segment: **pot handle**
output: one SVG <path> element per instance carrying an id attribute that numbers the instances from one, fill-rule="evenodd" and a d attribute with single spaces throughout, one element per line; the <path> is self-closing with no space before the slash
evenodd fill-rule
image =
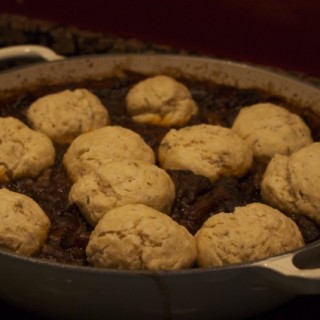
<path id="1" fill-rule="evenodd" d="M 64 57 L 60 55 L 59 55 L 52 50 L 44 46 L 36 45 L 16 45 L 18 46 L 13 46 L 2 48 L 0 50 L 0 60 L 8 59 L 12 58 L 31 57 L 40 57 L 48 61 L 52 61 L 64 59 Z"/>
<path id="2" fill-rule="evenodd" d="M 254 267 L 257 267 L 255 271 L 259 272 L 268 283 L 274 283 L 278 289 L 279 288 L 298 294 L 320 294 L 320 240 L 296 252 L 254 263 Z"/>

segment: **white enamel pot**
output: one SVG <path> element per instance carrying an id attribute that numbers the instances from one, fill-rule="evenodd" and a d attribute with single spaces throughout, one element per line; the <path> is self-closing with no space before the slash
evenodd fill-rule
<path id="1" fill-rule="evenodd" d="M 240 319 L 255 315 L 279 305 L 299 294 L 320 294 L 320 241 L 316 241 L 295 252 L 252 263 L 216 268 L 163 272 L 107 270 L 88 267 L 77 267 L 18 256 L 14 254 L 0 251 L 0 298 L 20 308 L 54 319 L 150 319 L 154 320 L 199 319 Z M 259 68 L 222 60 L 185 56 L 159 55 L 102 55 L 63 59 L 49 50 L 33 46 L 6 49 L 6 52 L 0 51 L 0 57 L 25 54 L 39 55 L 48 60 L 58 60 L 33 65 L 0 73 L 0 96 L 7 95 L 17 90 L 25 90 L 36 85 L 44 85 L 97 78 L 115 74 L 124 69 L 150 74 L 164 73 L 176 76 L 181 74 L 200 79 L 209 79 L 219 83 L 264 89 L 320 114 L 320 90 L 301 81 Z"/>

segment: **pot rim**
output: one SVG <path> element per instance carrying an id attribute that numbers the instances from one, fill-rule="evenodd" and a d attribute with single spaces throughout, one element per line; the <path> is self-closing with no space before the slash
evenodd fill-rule
<path id="1" fill-rule="evenodd" d="M 108 54 L 104 53 L 80 56 L 75 56 L 65 59 L 59 58 L 48 61 L 34 63 L 30 65 L 15 67 L 9 70 L 5 70 L 0 73 L 0 83 L 1 90 L 0 94 L 6 96 L 9 92 L 35 86 L 59 84 L 64 81 L 64 83 L 103 78 L 118 75 L 121 70 L 137 72 L 147 75 L 164 72 L 172 76 L 182 76 L 186 78 L 195 78 L 199 80 L 209 80 L 226 85 L 237 86 L 241 88 L 250 88 L 255 87 L 269 92 L 276 95 L 284 96 L 286 100 L 316 113 L 320 115 L 320 88 L 315 84 L 298 78 L 292 74 L 280 69 L 274 70 L 269 67 L 230 60 L 211 57 L 186 54 L 140 53 L 119 53 Z M 66 72 L 56 80 L 53 74 L 64 68 Z M 19 81 L 19 86 L 11 86 L 14 81 Z M 304 91 L 302 99 L 296 91 Z M 4 76 L 5 81 L 1 80 Z M 79 64 L 81 68 L 78 71 Z"/>
<path id="2" fill-rule="evenodd" d="M 320 239 L 319 239 L 295 250 L 274 256 L 258 260 L 221 266 L 209 267 L 205 268 L 199 267 L 190 268 L 175 270 L 132 270 L 108 268 L 100 268 L 92 266 L 85 266 L 75 265 L 42 259 L 37 257 L 30 257 L 17 254 L 13 252 L 0 250 L 0 257 L 21 261 L 28 264 L 36 264 L 40 266 L 49 267 L 59 270 L 79 271 L 83 273 L 91 273 L 127 276 L 146 275 L 144 276 L 157 275 L 167 277 L 173 276 L 175 277 L 210 273 L 214 272 L 215 273 L 228 270 L 239 271 L 249 268 L 262 268 L 273 269 L 272 264 L 270 268 L 268 264 L 274 262 L 272 261 L 293 260 L 299 255 L 308 252 L 314 249 L 320 249 Z M 318 277 L 320 280 L 320 267 Z M 300 276 L 298 273 L 294 275 Z"/>

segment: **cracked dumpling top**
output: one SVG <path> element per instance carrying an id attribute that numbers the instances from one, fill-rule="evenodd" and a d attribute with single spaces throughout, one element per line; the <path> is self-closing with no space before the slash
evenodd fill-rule
<path id="1" fill-rule="evenodd" d="M 192 98 L 191 94 L 187 87 L 173 78 L 165 75 L 158 75 L 142 81 L 135 85 L 128 93 L 126 99 L 128 113 L 131 115 L 134 121 L 142 123 L 148 123 L 163 126 L 181 126 L 187 123 L 193 115 L 197 113 L 198 108 L 195 102 Z"/>
<path id="2" fill-rule="evenodd" d="M 298 150 L 303 147 L 313 142 L 310 130 L 300 116 L 290 112 L 286 109 L 271 103 L 259 103 L 254 105 L 242 108 L 234 122 L 232 129 L 252 146 L 253 152 L 255 157 L 268 160 L 275 154 L 282 154 L 286 155 Z"/>
<path id="3" fill-rule="evenodd" d="M 107 125 L 110 121 L 108 112 L 99 99 L 99 98 L 86 89 L 75 89 L 74 91 L 66 90 L 53 94 L 49 94 L 38 99 L 28 108 L 27 113 L 28 120 L 31 126 L 36 130 L 44 133 L 57 143 L 70 143 L 75 138 L 82 133 L 90 131 L 101 127 Z"/>
<path id="4" fill-rule="evenodd" d="M 69 195 L 69 199 L 70 203 L 75 203 L 79 208 L 88 222 L 94 226 L 102 217 L 106 212 L 114 208 L 127 204 L 141 203 L 165 213 L 169 212 L 175 197 L 175 187 L 169 175 L 162 169 L 152 164 L 143 161 L 135 160 L 121 160 L 105 164 L 96 171 L 82 177 L 78 179 L 71 189 Z"/>
<path id="5" fill-rule="evenodd" d="M 280 155 L 274 156 L 269 163 L 262 180 L 261 189 L 261 194 L 264 201 L 275 207 L 285 212 L 305 215 L 320 225 L 320 162 L 320 142 L 315 142 L 288 156 Z"/>
<path id="6" fill-rule="evenodd" d="M 0 181 L 5 182 L 21 178 L 35 177 L 54 163 L 55 155 L 55 149 L 50 139 L 44 134 L 31 129 L 19 120 L 12 117 L 5 118 L 0 118 Z"/>
<path id="7" fill-rule="evenodd" d="M 50 227 L 50 220 L 37 203 L 29 197 L 22 194 L 10 191 L 4 188 L 0 190 L 0 248 L 5 250 L 12 251 L 18 254 L 30 256 L 38 252 L 45 241 Z"/>
<path id="8" fill-rule="evenodd" d="M 207 177 L 213 182 L 217 180 L 220 176 L 242 176 L 250 169 L 252 162 L 252 152 L 244 140 L 237 136 L 231 129 L 213 125 L 202 124 L 193 126 L 186 127 L 179 130 L 171 129 L 165 136 L 161 142 L 158 152 L 159 161 L 161 166 L 165 169 L 190 170 L 194 173 Z"/>
<path id="9" fill-rule="evenodd" d="M 155 162 L 155 158 L 154 153 L 150 146 L 146 143 L 140 135 L 129 129 L 118 126 L 106 126 L 78 136 L 70 145 L 63 158 L 63 163 L 71 180 L 76 181 L 78 178 L 98 169 L 100 167 L 109 162 L 114 161 L 127 159 L 134 160 L 140 160 L 154 164 Z"/>
<path id="10" fill-rule="evenodd" d="M 240 263 L 244 263 L 258 260 L 289 252 L 304 245 L 303 238 L 295 222 L 276 209 L 260 203 L 252 203 L 245 206 L 235 208 L 234 213 L 219 213 L 210 217 L 198 231 L 195 236 L 198 251 L 197 264 L 201 267 L 209 267 Z"/>
<path id="11" fill-rule="evenodd" d="M 113 268 L 120 269 L 128 269 L 169 270 L 173 270 L 191 267 L 196 259 L 196 248 L 194 238 L 187 230 L 186 228 L 180 225 L 168 216 L 154 209 L 141 204 L 131 204 L 116 208 L 108 212 L 99 222 L 92 233 L 87 247 L 86 252 L 89 263 L 97 267 Z"/>

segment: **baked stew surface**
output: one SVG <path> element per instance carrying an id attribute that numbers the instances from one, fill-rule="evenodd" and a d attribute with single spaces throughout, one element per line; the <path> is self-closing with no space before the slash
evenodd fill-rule
<path id="1" fill-rule="evenodd" d="M 77 265 L 87 265 L 85 250 L 92 228 L 85 220 L 77 207 L 68 203 L 68 193 L 72 184 L 67 175 L 62 163 L 62 159 L 68 145 L 56 145 L 56 158 L 54 166 L 43 173 L 35 179 L 22 179 L 17 181 L 1 184 L 0 186 L 29 196 L 35 200 L 49 216 L 51 223 L 51 227 L 47 241 L 37 256 L 42 259 Z M 172 219 L 185 226 L 193 235 L 208 217 L 219 212 L 232 212 L 236 206 L 242 206 L 249 203 L 262 201 L 260 194 L 260 183 L 267 164 L 255 161 L 250 171 L 242 178 L 223 177 L 213 184 L 207 178 L 194 174 L 190 171 L 167 170 L 176 187 L 176 197 L 171 212 Z M 0 102 L 0 117 L 14 116 L 26 123 L 26 110 L 33 101 L 42 96 L 65 89 L 86 88 L 98 96 L 109 111 L 112 125 L 120 125 L 131 129 L 139 133 L 150 146 L 156 151 L 162 138 L 170 128 L 134 123 L 126 111 L 125 98 L 128 91 L 133 85 L 146 77 L 138 74 L 126 73 L 124 77 L 42 88 L 35 88 L 27 92 L 16 93 L 15 95 Z M 301 116 L 311 129 L 314 141 L 320 141 L 320 118 L 306 110 L 302 112 L 294 106 L 290 105 L 280 98 L 257 89 L 241 89 L 204 82 L 182 79 L 178 79 L 188 87 L 199 108 L 199 113 L 186 125 L 192 125 L 201 123 L 216 124 L 231 128 L 233 122 L 241 107 L 250 105 L 260 102 L 271 102 L 285 107 Z M 302 233 L 306 244 L 320 238 L 320 228 L 313 222 L 306 217 L 286 214 L 296 222 Z"/>

